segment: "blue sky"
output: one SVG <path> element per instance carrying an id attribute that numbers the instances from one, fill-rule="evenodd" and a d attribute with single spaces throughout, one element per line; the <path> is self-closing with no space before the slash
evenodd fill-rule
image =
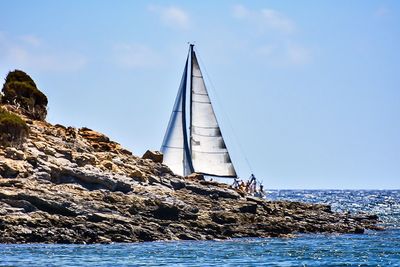
<path id="1" fill-rule="evenodd" d="M 239 174 L 245 178 L 251 173 L 235 140 L 240 143 L 250 162 L 254 173 L 263 180 L 266 188 L 400 189 L 400 2 L 396 1 L 44 1 L 3 1 L 0 23 L 0 74 L 4 79 L 9 70 L 22 69 L 29 73 L 49 98 L 49 122 L 79 127 L 85 126 L 103 132 L 138 155 L 149 149 L 159 149 L 168 121 L 186 58 L 188 41 L 194 42 L 204 70 L 208 75 L 209 90 L 229 149 Z"/>

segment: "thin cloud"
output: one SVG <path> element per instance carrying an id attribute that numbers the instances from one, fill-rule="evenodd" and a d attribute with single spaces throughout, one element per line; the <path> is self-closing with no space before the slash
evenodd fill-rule
<path id="1" fill-rule="evenodd" d="M 0 34 L 0 61 L 11 69 L 19 68 L 24 69 L 34 69 L 44 71 L 76 71 L 81 69 L 88 63 L 85 57 L 78 53 L 70 51 L 58 51 L 48 46 L 39 38 L 33 35 L 26 35 L 13 37 L 4 33 Z"/>
<path id="2" fill-rule="evenodd" d="M 240 20 L 245 20 L 251 23 L 259 28 L 263 30 L 270 30 L 285 34 L 289 34 L 294 32 L 296 30 L 296 26 L 294 22 L 283 14 L 276 10 L 272 9 L 251 10 L 241 5 L 237 5 L 233 7 L 232 12 L 233 17 Z"/>
<path id="3" fill-rule="evenodd" d="M 275 10 L 271 9 L 263 9 L 262 11 L 261 9 L 262 19 L 264 23 L 265 23 L 266 27 L 283 32 L 287 33 L 291 33 L 294 32 L 295 28 L 295 24 L 289 19 L 282 14 Z"/>
<path id="4" fill-rule="evenodd" d="M 170 6 L 166 7 L 154 5 L 149 5 L 148 10 L 158 15 L 162 23 L 167 26 L 174 29 L 182 30 L 186 30 L 190 28 L 190 20 L 189 15 L 186 11 L 179 7 L 175 6 Z"/>
<path id="5" fill-rule="evenodd" d="M 232 9 L 232 13 L 235 18 L 239 19 L 243 19 L 249 16 L 250 15 L 250 11 L 248 9 L 241 5 L 235 5 Z"/>
<path id="6" fill-rule="evenodd" d="M 115 63 L 119 66 L 127 68 L 150 68 L 159 66 L 162 62 L 161 57 L 151 48 L 145 45 L 141 44 L 120 43 L 113 46 L 113 50 Z"/>
<path id="7" fill-rule="evenodd" d="M 24 36 L 20 36 L 19 39 L 28 44 L 34 46 L 38 46 L 42 45 L 42 40 L 36 36 L 34 35 L 22 35 Z"/>
<path id="8" fill-rule="evenodd" d="M 306 48 L 298 44 L 291 43 L 293 44 L 287 44 L 287 48 L 286 50 L 288 62 L 292 65 L 304 65 L 310 62 L 311 58 L 309 49 Z"/>
<path id="9" fill-rule="evenodd" d="M 257 54 L 258 54 L 264 57 L 270 57 L 274 55 L 279 48 L 280 47 L 276 44 L 267 44 L 262 46 L 257 49 Z"/>
<path id="10" fill-rule="evenodd" d="M 379 7 L 375 12 L 374 15 L 377 17 L 385 17 L 389 15 L 390 14 L 390 10 L 387 8 L 383 7 Z"/>
<path id="11" fill-rule="evenodd" d="M 84 57 L 78 54 L 71 52 L 66 52 L 58 55 L 45 53 L 36 53 L 24 48 L 20 47 L 11 47 L 8 52 L 8 59 L 9 65 L 15 66 L 19 68 L 26 68 L 42 70 L 47 71 L 75 71 L 80 70 L 86 65 L 87 61 Z"/>
<path id="12" fill-rule="evenodd" d="M 311 60 L 311 54 L 309 50 L 305 47 L 299 44 L 291 42 L 287 43 L 280 43 L 276 42 L 274 43 L 270 43 L 259 47 L 255 50 L 257 55 L 262 57 L 266 59 L 267 64 L 276 67 L 301 66 L 308 64 Z"/>
<path id="13" fill-rule="evenodd" d="M 268 65 L 276 67 L 286 67 L 306 65 L 310 62 L 312 58 L 310 49 L 302 45 L 296 40 L 296 35 L 297 27 L 294 21 L 282 13 L 274 9 L 268 8 L 253 10 L 241 5 L 236 5 L 232 7 L 232 16 L 239 21 L 248 26 L 248 32 L 253 33 L 255 32 L 259 34 L 251 34 L 249 39 L 249 46 L 248 50 L 252 52 L 254 56 L 263 57 Z"/>

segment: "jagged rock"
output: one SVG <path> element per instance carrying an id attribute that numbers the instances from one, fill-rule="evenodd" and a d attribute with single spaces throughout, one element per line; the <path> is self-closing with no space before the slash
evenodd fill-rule
<path id="1" fill-rule="evenodd" d="M 132 153 L 124 149 L 117 143 L 113 141 L 112 141 L 105 135 L 84 127 L 78 130 L 78 134 L 91 145 L 92 149 L 99 152 L 108 152 L 119 153 L 127 155 L 131 154 Z"/>
<path id="2" fill-rule="evenodd" d="M 256 214 L 257 210 L 257 204 L 249 203 L 251 204 L 247 204 L 243 206 L 239 207 L 239 211 L 245 213 L 247 213 Z"/>
<path id="3" fill-rule="evenodd" d="M 148 179 L 149 183 L 153 184 L 158 183 L 158 184 L 162 184 L 162 182 L 161 178 L 154 176 L 149 176 Z"/>
<path id="4" fill-rule="evenodd" d="M 24 162 L 7 159 L 6 159 L 1 160 L 0 158 L 0 175 L 5 178 L 14 178 L 18 176 L 22 176 L 23 177 L 27 175 L 27 170 L 26 170 Z"/>
<path id="5" fill-rule="evenodd" d="M 87 153 L 72 153 L 72 157 L 73 161 L 77 163 L 78 166 L 82 167 L 88 164 L 92 165 L 96 165 L 97 160 L 95 156 L 91 154 Z"/>
<path id="6" fill-rule="evenodd" d="M 101 165 L 110 170 L 113 170 L 114 165 L 112 161 L 105 160 L 101 162 Z"/>
<path id="7" fill-rule="evenodd" d="M 174 190 L 179 190 L 185 188 L 186 186 L 185 182 L 179 179 L 174 178 L 170 178 L 169 180 L 171 185 L 172 186 Z"/>
<path id="8" fill-rule="evenodd" d="M 131 171 L 127 171 L 129 172 L 128 175 L 130 177 L 136 181 L 146 183 L 144 182 L 148 182 L 148 180 L 144 173 L 137 168 L 133 168 Z"/>
<path id="9" fill-rule="evenodd" d="M 40 172 L 36 172 L 34 175 L 34 177 L 40 180 L 42 180 L 51 181 L 52 179 L 52 177 L 50 173 L 43 171 L 38 171 Z"/>
<path id="10" fill-rule="evenodd" d="M 29 202 L 25 200 L 11 199 L 3 199 L 3 202 L 8 204 L 9 205 L 13 207 L 20 208 L 22 208 L 24 212 L 30 212 L 37 211 L 37 208 Z"/>
<path id="11" fill-rule="evenodd" d="M 88 215 L 88 220 L 94 222 L 109 221 L 113 221 L 119 223 L 129 223 L 130 221 L 128 218 L 121 216 L 117 214 L 105 213 L 94 213 Z"/>
<path id="12" fill-rule="evenodd" d="M 173 188 L 169 181 L 162 178 L 163 177 L 159 177 L 151 175 L 147 177 L 147 179 L 150 185 L 159 184 L 166 187 L 170 189 L 174 189 Z"/>
<path id="13" fill-rule="evenodd" d="M 50 147 L 45 147 L 43 151 L 45 154 L 54 156 L 57 152 L 56 151 L 54 148 Z"/>
<path id="14" fill-rule="evenodd" d="M 163 161 L 163 154 L 161 152 L 157 151 L 155 151 L 147 150 L 142 157 L 144 159 L 149 159 L 153 161 L 153 162 L 162 163 Z"/>
<path id="15" fill-rule="evenodd" d="M 33 145 L 40 151 L 44 152 L 44 149 L 45 151 L 47 145 L 46 144 L 46 143 L 42 141 L 38 141 L 36 142 L 32 142 Z"/>
<path id="16" fill-rule="evenodd" d="M 122 160 L 120 159 L 122 158 L 116 157 L 114 158 L 112 158 L 112 163 L 113 163 L 118 166 L 123 166 L 124 164 Z"/>
<path id="17" fill-rule="evenodd" d="M 210 215 L 213 221 L 219 224 L 229 224 L 236 223 L 237 221 L 237 217 L 236 217 L 232 214 L 227 212 L 221 211 L 219 212 L 215 212 Z"/>
<path id="18" fill-rule="evenodd" d="M 141 178 L 145 176 L 145 174 L 137 168 L 133 167 L 131 171 L 130 170 L 129 175 L 130 177 L 134 177 Z"/>
<path id="19" fill-rule="evenodd" d="M 215 196 L 224 198 L 239 199 L 240 195 L 236 192 L 233 190 L 226 189 L 215 187 L 208 186 L 204 186 L 192 183 L 186 183 L 186 187 L 185 188 L 197 194 L 209 196 Z"/>
<path id="20" fill-rule="evenodd" d="M 38 159 L 47 160 L 48 158 L 48 156 L 43 152 L 39 150 L 35 147 L 29 147 L 26 149 L 25 156 L 27 161 L 33 165 L 34 165 L 37 160 Z"/>
<path id="21" fill-rule="evenodd" d="M 165 203 L 160 203 L 160 204 L 154 212 L 154 214 L 155 218 L 163 220 L 178 220 L 179 218 L 180 211 L 178 207 L 176 206 Z"/>
<path id="22" fill-rule="evenodd" d="M 63 156 L 65 158 L 71 161 L 72 159 L 73 161 L 73 151 L 72 153 L 71 149 L 66 148 L 62 147 L 56 147 L 56 152 Z"/>
<path id="23" fill-rule="evenodd" d="M 189 175 L 185 178 L 188 180 L 199 181 L 205 181 L 204 176 L 203 174 L 197 173 L 193 173 Z"/>
<path id="24" fill-rule="evenodd" d="M 124 188 L 124 191 L 132 189 L 130 186 L 123 178 L 119 180 L 115 177 L 120 177 L 112 174 L 102 173 L 99 169 L 86 167 L 80 167 L 74 168 L 64 167 L 60 172 L 57 182 L 60 183 L 76 182 L 82 185 L 86 188 L 90 190 L 103 188 L 111 191 L 115 191 Z"/>
<path id="25" fill-rule="evenodd" d="M 5 155 L 8 159 L 9 158 L 17 160 L 23 160 L 25 159 L 25 155 L 24 152 L 12 147 L 7 147 L 5 150 Z"/>
<path id="26" fill-rule="evenodd" d="M 92 142 L 98 142 L 96 143 L 103 142 L 108 142 L 111 140 L 106 136 L 105 135 L 84 127 L 79 129 L 78 132 L 82 137 Z"/>

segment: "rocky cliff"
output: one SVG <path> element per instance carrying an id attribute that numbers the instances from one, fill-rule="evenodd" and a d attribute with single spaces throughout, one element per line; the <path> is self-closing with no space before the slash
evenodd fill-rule
<path id="1" fill-rule="evenodd" d="M 37 107 L 33 105 L 23 108 L 11 100 L 1 104 L 1 109 L 22 119 L 29 131 L 16 142 L 4 142 L 0 148 L 0 243 L 44 242 L 49 243 L 90 243 L 127 242 L 165 240 L 195 240 L 222 239 L 240 237 L 264 237 L 287 236 L 297 233 L 362 233 L 366 229 L 377 229 L 378 218 L 374 215 L 341 213 L 333 212 L 328 205 L 309 204 L 283 201 L 269 201 L 244 195 L 224 184 L 204 181 L 199 176 L 183 177 L 174 175 L 169 168 L 161 163 L 162 156 L 156 153 L 148 152 L 142 157 L 138 157 L 111 140 L 107 136 L 87 128 L 80 129 L 47 123 L 41 114 L 45 114 L 45 107 Z M 34 114 L 30 117 L 29 110 L 34 110 Z"/>

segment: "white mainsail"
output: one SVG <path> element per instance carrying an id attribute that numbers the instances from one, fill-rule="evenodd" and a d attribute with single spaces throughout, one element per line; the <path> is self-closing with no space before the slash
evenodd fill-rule
<path id="1" fill-rule="evenodd" d="M 201 173 L 206 175 L 231 178 L 237 177 L 236 173 L 224 141 L 207 91 L 199 65 L 192 44 L 190 50 L 173 110 L 164 139 L 161 150 L 164 155 L 164 163 L 176 174 L 184 176 L 194 172 Z M 188 140 L 186 125 L 186 90 L 188 82 L 187 78 L 189 55 L 191 60 L 190 82 L 190 140 Z"/>
<path id="2" fill-rule="evenodd" d="M 191 154 L 194 170 L 197 172 L 215 176 L 232 177 L 237 177 L 236 173 L 227 149 L 218 123 L 208 94 L 195 52 L 192 50 L 191 62 L 192 60 L 191 95 L 191 119 L 190 123 L 191 141 Z"/>

